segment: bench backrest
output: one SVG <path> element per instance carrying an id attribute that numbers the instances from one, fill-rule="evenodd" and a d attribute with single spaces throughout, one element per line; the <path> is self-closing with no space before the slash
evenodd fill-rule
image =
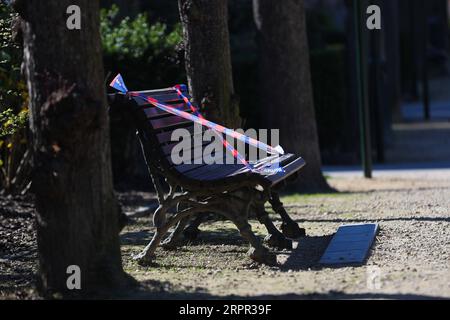
<path id="1" fill-rule="evenodd" d="M 127 104 L 132 111 L 134 122 L 137 126 L 141 141 L 148 141 L 142 144 L 146 158 L 148 164 L 150 162 L 166 175 L 172 176 L 176 179 L 184 178 L 197 180 L 210 179 L 223 174 L 227 171 L 233 172 L 237 169 L 244 168 L 243 164 L 237 163 L 233 165 L 210 165 L 206 164 L 202 161 L 202 157 L 204 150 L 212 142 L 202 142 L 195 145 L 193 140 L 202 141 L 202 137 L 197 136 L 203 134 L 206 128 L 197 127 L 194 136 L 194 123 L 191 121 L 164 111 L 154 106 L 143 99 L 138 97 L 127 97 L 121 94 L 115 94 L 114 100 L 121 96 L 124 100 L 120 105 Z M 181 128 L 188 130 L 191 135 L 191 145 L 185 150 L 190 152 L 190 163 L 174 164 L 171 155 L 173 149 L 180 141 L 172 141 L 172 134 L 175 130 Z M 161 102 L 189 113 L 193 113 L 189 107 L 177 94 L 174 89 L 170 88 L 156 90 L 142 91 L 139 93 L 146 96 L 150 96 Z M 222 148 L 223 163 L 225 163 L 227 152 Z M 183 95 L 191 99 L 187 91 L 182 91 Z"/>
<path id="2" fill-rule="evenodd" d="M 205 142 L 196 146 L 192 140 L 196 138 L 194 134 L 194 122 L 164 111 L 156 107 L 139 97 L 131 97 L 120 94 L 110 95 L 111 107 L 115 106 L 124 111 L 127 116 L 132 115 L 134 124 L 137 128 L 146 160 L 153 177 L 158 173 L 168 180 L 169 184 L 174 184 L 188 188 L 217 188 L 221 185 L 253 185 L 257 183 L 263 185 L 275 185 L 297 172 L 305 163 L 303 159 L 290 154 L 285 154 L 279 158 L 279 163 L 286 170 L 275 174 L 271 173 L 259 174 L 250 171 L 242 164 L 233 159 L 235 164 L 206 164 L 203 160 L 197 164 L 196 160 L 203 155 L 205 149 L 212 142 Z M 172 159 L 172 149 L 180 142 L 171 140 L 173 131 L 181 128 L 189 130 L 191 134 L 191 143 L 186 150 L 190 152 L 190 163 L 175 164 Z M 141 91 L 140 94 L 152 97 L 161 102 L 190 113 L 192 112 L 187 104 L 179 97 L 174 89 L 167 88 L 157 90 Z M 223 163 L 228 163 L 226 157 L 231 155 L 222 148 Z M 188 93 L 184 90 L 182 94 L 190 98 Z M 201 128 L 201 135 L 206 129 Z M 214 185 L 209 182 L 215 180 Z M 198 127 L 195 132 L 199 132 Z M 265 158 L 260 160 L 264 162 Z"/>

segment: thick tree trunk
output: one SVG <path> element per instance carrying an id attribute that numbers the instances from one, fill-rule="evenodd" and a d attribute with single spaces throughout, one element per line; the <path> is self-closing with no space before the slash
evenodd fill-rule
<path id="1" fill-rule="evenodd" d="M 227 0 L 179 0 L 179 6 L 180 16 L 183 27 L 183 34 L 185 50 L 185 61 L 190 91 L 195 101 L 203 110 L 207 119 L 235 128 L 240 127 L 239 108 L 233 85 L 229 41 Z"/>
<path id="2" fill-rule="evenodd" d="M 47 1 L 32 0 L 18 1 L 14 4 L 22 19 L 22 28 L 24 43 L 24 66 L 30 97 L 30 126 L 32 134 L 32 147 L 34 160 L 33 189 L 36 196 L 40 286 L 44 294 L 58 293 L 69 294 L 66 283 L 69 276 L 66 269 L 72 264 L 81 268 L 81 290 L 74 290 L 69 293 L 84 294 L 105 287 L 125 284 L 126 277 L 122 267 L 118 231 L 118 205 L 113 191 L 110 158 L 109 131 L 106 108 L 106 98 L 103 86 L 103 70 L 99 29 L 99 2 L 90 0 L 69 0 Z M 66 26 L 66 8 L 75 3 L 81 8 L 81 30 L 69 30 Z"/>
<path id="3" fill-rule="evenodd" d="M 321 191 L 329 189 L 321 171 L 321 162 L 311 84 L 309 60 L 309 52 L 306 33 L 306 26 L 303 0 L 254 0 L 254 14 L 257 27 L 260 52 L 260 81 L 261 107 L 265 114 L 266 126 L 273 129 L 280 129 L 280 141 L 285 150 L 301 155 L 306 160 L 307 164 L 297 182 L 296 189 L 304 191 Z"/>

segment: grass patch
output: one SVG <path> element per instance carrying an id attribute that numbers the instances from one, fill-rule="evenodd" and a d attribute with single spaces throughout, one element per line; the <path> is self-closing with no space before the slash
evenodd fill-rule
<path id="1" fill-rule="evenodd" d="M 329 198 L 336 199 L 350 199 L 354 197 L 354 195 L 353 194 L 345 193 L 341 193 L 335 192 L 337 193 L 327 193 L 305 194 L 293 194 L 285 195 L 281 197 L 281 201 L 284 203 L 291 203 L 302 202 L 310 200 L 323 199 L 331 199 Z"/>

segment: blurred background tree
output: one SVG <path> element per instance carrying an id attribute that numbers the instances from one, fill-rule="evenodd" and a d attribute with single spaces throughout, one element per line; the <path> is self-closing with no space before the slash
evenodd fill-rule
<path id="1" fill-rule="evenodd" d="M 204 116 L 212 121 L 220 123 L 231 128 L 241 128 L 241 121 L 239 111 L 239 99 L 235 93 L 230 52 L 230 46 L 228 22 L 228 2 L 221 0 L 179 0 L 180 19 L 183 27 L 183 40 L 185 55 L 185 65 L 190 92 L 195 102 L 200 108 Z"/>
<path id="2" fill-rule="evenodd" d="M 288 152 L 302 155 L 308 165 L 300 172 L 300 177 L 292 187 L 295 191 L 320 192 L 331 190 L 321 172 L 321 162 L 311 79 L 309 49 L 306 28 L 306 20 L 304 0 L 285 0 L 282 4 L 275 0 L 253 0 L 255 22 L 258 31 L 259 77 L 260 92 L 259 97 L 260 109 L 264 115 L 262 120 L 265 126 L 270 129 L 280 129 L 280 142 Z"/>

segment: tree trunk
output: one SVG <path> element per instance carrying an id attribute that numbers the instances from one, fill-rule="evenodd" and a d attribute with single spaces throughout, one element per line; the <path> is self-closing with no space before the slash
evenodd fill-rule
<path id="1" fill-rule="evenodd" d="M 287 152 L 301 155 L 307 163 L 295 187 L 299 191 L 325 191 L 330 190 L 321 172 L 321 162 L 312 92 L 309 61 L 309 52 L 306 33 L 305 13 L 303 0 L 253 0 L 255 20 L 258 31 L 258 40 L 260 56 L 260 96 L 267 128 L 280 129 L 280 142 Z"/>
<path id="2" fill-rule="evenodd" d="M 190 91 L 195 101 L 202 109 L 206 118 L 233 128 L 240 128 L 239 108 L 233 85 L 229 41 L 227 0 L 179 0 L 179 8 L 182 25 L 185 50 L 185 63 Z"/>
<path id="3" fill-rule="evenodd" d="M 32 138 L 33 170 L 32 186 L 36 197 L 40 287 L 43 294 L 47 295 L 55 293 L 83 295 L 102 288 L 125 284 L 127 278 L 122 268 L 119 239 L 118 216 L 119 207 L 113 191 L 110 158 L 109 127 L 107 118 L 106 99 L 103 84 L 103 69 L 99 28 L 99 1 L 80 0 L 75 3 L 81 8 L 81 30 L 69 30 L 66 26 L 66 9 L 75 2 L 68 0 L 48 1 L 30 0 L 24 1 L 16 0 L 15 6 L 21 17 L 24 46 L 24 68 L 30 96 L 30 126 Z M 69 276 L 66 269 L 72 265 L 80 266 L 81 273 L 81 290 L 69 291 L 66 284 Z"/>

